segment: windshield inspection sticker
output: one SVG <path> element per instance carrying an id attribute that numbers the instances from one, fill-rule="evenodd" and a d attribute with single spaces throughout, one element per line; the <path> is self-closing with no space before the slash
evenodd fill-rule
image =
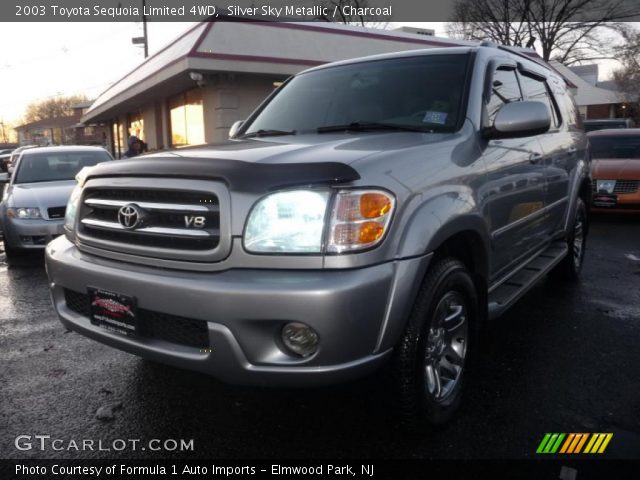
<path id="1" fill-rule="evenodd" d="M 444 112 L 431 111 L 427 111 L 424 116 L 422 122 L 427 123 L 445 125 L 448 114 Z"/>

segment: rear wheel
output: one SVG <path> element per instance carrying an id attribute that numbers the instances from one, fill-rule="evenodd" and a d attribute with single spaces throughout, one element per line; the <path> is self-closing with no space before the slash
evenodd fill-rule
<path id="1" fill-rule="evenodd" d="M 586 242 L 588 230 L 588 219 L 586 206 L 582 198 L 578 198 L 575 207 L 573 224 L 567 235 L 567 242 L 568 252 L 565 258 L 556 266 L 552 272 L 553 276 L 572 281 L 577 280 L 580 276 L 582 270 L 586 248 Z"/>
<path id="2" fill-rule="evenodd" d="M 444 258 L 436 262 L 427 273 L 415 303 L 405 331 L 396 350 L 393 364 L 402 420 L 405 426 L 412 430 L 418 430 L 431 425 L 442 424 L 451 418 L 461 401 L 463 385 L 468 372 L 470 346 L 473 346 L 478 315 L 478 298 L 472 278 L 464 264 L 453 258 Z"/>

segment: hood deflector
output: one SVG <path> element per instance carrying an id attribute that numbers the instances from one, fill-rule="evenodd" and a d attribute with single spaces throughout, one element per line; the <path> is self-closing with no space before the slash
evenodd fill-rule
<path id="1" fill-rule="evenodd" d="M 220 159 L 187 158 L 183 157 L 163 158 L 154 157 L 115 161 L 102 163 L 91 169 L 85 180 L 108 177 L 150 177 L 208 179 L 224 181 L 230 190 L 235 191 L 262 193 L 295 186 L 322 184 L 337 184 L 351 182 L 359 179 L 360 175 L 351 167 L 345 164 L 336 162 L 312 163 L 259 163 Z"/>

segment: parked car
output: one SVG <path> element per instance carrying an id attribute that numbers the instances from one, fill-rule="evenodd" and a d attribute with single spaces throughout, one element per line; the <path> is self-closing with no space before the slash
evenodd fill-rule
<path id="1" fill-rule="evenodd" d="M 584 130 L 587 132 L 600 130 L 605 129 L 633 128 L 635 124 L 632 119 L 628 118 L 617 118 L 613 119 L 600 119 L 584 120 L 583 122 Z"/>
<path id="2" fill-rule="evenodd" d="M 38 147 L 38 145 L 26 145 L 17 148 L 11 152 L 10 158 L 4 160 L 4 171 L 7 171 L 15 165 L 21 153 L 25 150 Z"/>
<path id="3" fill-rule="evenodd" d="M 20 156 L 11 178 L 5 173 L 0 182 L 8 184 L 0 205 L 0 222 L 4 238 L 4 248 L 7 260 L 11 263 L 20 251 L 39 249 L 43 249 L 50 240 L 63 233 L 65 206 L 76 183 L 75 177 L 82 168 L 92 166 L 112 159 L 109 153 L 101 147 L 49 147 L 24 150 Z"/>
<path id="4" fill-rule="evenodd" d="M 236 384 L 304 386 L 336 383 L 370 374 L 389 361 L 404 421 L 411 427 L 447 421 L 457 408 L 476 344 L 478 328 L 501 314 L 549 272 L 568 280 L 578 279 L 583 264 L 591 186 L 586 136 L 580 127 L 577 109 L 563 79 L 545 65 L 505 48 L 479 46 L 394 53 L 324 65 L 295 75 L 276 91 L 243 123 L 234 125 L 232 139 L 226 144 L 165 152 L 97 166 L 81 178 L 66 208 L 65 235 L 47 245 L 46 262 L 54 307 L 64 325 L 95 340 L 150 359 L 206 373 Z"/>
<path id="5" fill-rule="evenodd" d="M 11 155 L 11 153 L 3 153 L 5 154 L 0 154 L 0 172 L 8 172 L 8 165 L 10 161 Z"/>
<path id="6" fill-rule="evenodd" d="M 592 165 L 593 191 L 593 207 L 595 211 L 640 212 L 640 128 L 633 129 L 613 129 L 590 132 L 588 136 L 591 146 L 593 160 Z"/>

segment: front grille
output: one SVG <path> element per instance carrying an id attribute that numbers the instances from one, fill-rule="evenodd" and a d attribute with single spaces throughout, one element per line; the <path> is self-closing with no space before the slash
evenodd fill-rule
<path id="1" fill-rule="evenodd" d="M 640 180 L 616 180 L 613 192 L 615 194 L 621 194 L 634 193 L 638 191 L 640 184 Z M 597 180 L 593 180 L 593 193 L 597 193 Z"/>
<path id="2" fill-rule="evenodd" d="M 86 237 L 118 244 L 187 251 L 211 251 L 218 246 L 220 239 L 220 207 L 218 197 L 210 192 L 180 191 L 175 190 L 115 188 L 96 188 L 86 190 L 84 197 L 79 231 Z M 128 206 L 134 208 L 130 223 L 126 222 L 121 209 Z"/>
<path id="3" fill-rule="evenodd" d="M 639 181 L 635 180 L 617 180 L 614 190 L 614 193 L 633 193 L 637 191 L 638 187 Z"/>
<path id="4" fill-rule="evenodd" d="M 143 337 L 159 339 L 172 343 L 200 348 L 206 348 L 209 344 L 208 330 L 206 321 L 167 314 L 144 309 L 137 309 L 136 313 L 137 323 L 137 334 Z M 64 288 L 65 303 L 69 309 L 85 317 L 90 318 L 90 304 L 89 295 Z"/>
<path id="5" fill-rule="evenodd" d="M 58 207 L 52 207 L 47 210 L 49 220 L 50 219 L 57 219 L 64 218 L 65 214 L 66 207 L 65 206 L 62 206 Z"/>

